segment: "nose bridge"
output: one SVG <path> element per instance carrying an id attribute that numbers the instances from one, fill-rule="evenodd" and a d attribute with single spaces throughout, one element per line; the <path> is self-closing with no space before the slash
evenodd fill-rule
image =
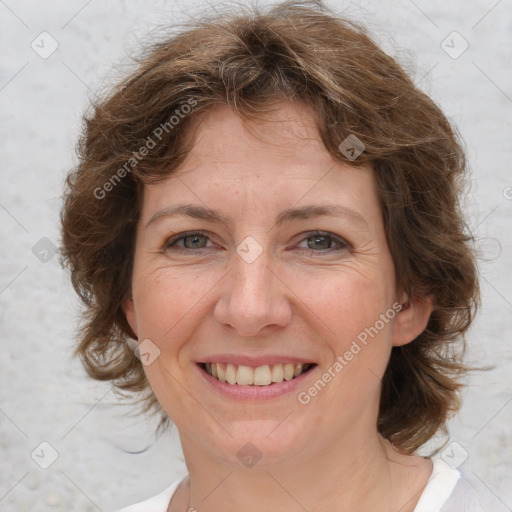
<path id="1" fill-rule="evenodd" d="M 216 307 L 216 318 L 219 323 L 235 328 L 239 335 L 254 336 L 267 326 L 284 326 L 290 320 L 291 314 L 289 305 L 281 283 L 270 269 L 271 265 L 267 251 L 262 249 L 255 258 L 255 246 L 248 245 L 240 244 L 231 263 L 231 271 L 222 295 Z M 250 253 L 252 257 L 247 257 Z"/>
<path id="2" fill-rule="evenodd" d="M 265 252 L 253 261 L 248 261 L 237 255 L 232 263 L 234 272 L 232 294 L 238 295 L 241 300 L 250 304 L 254 307 L 261 309 L 263 305 L 267 303 L 273 287 L 272 282 L 273 275 L 270 271 L 268 257 Z"/>

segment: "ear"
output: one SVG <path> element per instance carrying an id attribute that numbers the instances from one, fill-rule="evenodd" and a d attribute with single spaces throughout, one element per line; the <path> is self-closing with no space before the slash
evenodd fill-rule
<path id="1" fill-rule="evenodd" d="M 410 297 L 404 293 L 401 298 L 401 302 L 402 308 L 396 317 L 393 329 L 393 334 L 392 338 L 393 346 L 401 346 L 411 342 L 426 328 L 431 313 L 433 308 L 433 301 L 434 297 L 430 295 L 426 297 Z"/>
<path id="2" fill-rule="evenodd" d="M 122 308 L 128 323 L 135 334 L 138 338 L 138 331 L 137 322 L 134 303 L 132 299 L 129 298 L 124 301 L 122 305 Z"/>

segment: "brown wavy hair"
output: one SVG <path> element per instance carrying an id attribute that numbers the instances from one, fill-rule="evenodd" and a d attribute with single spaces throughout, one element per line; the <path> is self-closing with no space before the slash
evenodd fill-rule
<path id="1" fill-rule="evenodd" d="M 72 282 L 85 307 L 75 355 L 79 355 L 91 378 L 114 381 L 114 389 L 122 395 L 134 393 L 144 410 L 162 413 L 158 432 L 170 423 L 149 387 L 142 365 L 126 339 L 135 338 L 121 307 L 130 294 L 135 235 L 144 184 L 165 179 L 182 163 L 193 142 L 191 122 L 200 122 L 202 114 L 216 104 L 227 104 L 244 119 L 259 117 L 278 100 L 291 100 L 305 102 L 316 115 L 322 142 L 336 160 L 355 166 L 371 163 L 378 186 L 388 244 L 394 261 L 398 289 L 417 296 L 434 295 L 433 310 L 426 328 L 413 342 L 393 349 L 382 383 L 378 431 L 404 453 L 413 453 L 444 426 L 449 416 L 460 408 L 461 380 L 468 368 L 464 364 L 465 335 L 479 304 L 477 272 L 471 242 L 459 205 L 467 167 L 460 138 L 438 106 L 418 88 L 400 65 L 375 44 L 364 28 L 328 10 L 321 2 L 285 2 L 265 10 L 248 7 L 196 20 L 144 51 L 132 73 L 110 90 L 84 117 L 84 128 L 78 144 L 78 164 L 68 174 L 62 212 L 62 261 L 70 270 Z M 338 147 L 350 133 L 364 143 L 364 152 L 354 161 L 348 160 Z"/>

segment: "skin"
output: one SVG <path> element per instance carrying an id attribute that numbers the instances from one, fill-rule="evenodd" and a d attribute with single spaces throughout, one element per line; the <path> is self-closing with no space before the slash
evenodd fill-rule
<path id="1" fill-rule="evenodd" d="M 301 103 L 281 102 L 267 120 L 244 122 L 224 105 L 215 107 L 200 119 L 193 148 L 177 172 L 162 183 L 145 186 L 142 211 L 137 232 L 131 299 L 124 304 L 125 315 L 139 340 L 151 339 L 161 353 L 144 371 L 160 403 L 178 429 L 189 474 L 173 498 L 168 510 L 183 511 L 193 506 L 199 511 L 351 510 L 412 511 L 433 469 L 428 459 L 402 454 L 379 436 L 376 428 L 380 385 L 392 347 L 411 342 L 425 327 L 432 309 L 430 298 L 411 298 L 396 289 L 393 262 L 388 247 L 374 178 L 370 167 L 356 168 L 334 160 L 321 142 L 312 113 Z M 237 401 L 211 390 L 196 363 L 218 353 L 253 355 L 290 354 L 317 363 L 296 391 L 268 401 Z M 297 392 L 307 390 L 349 347 L 359 334 L 378 320 L 397 301 L 403 308 L 306 406 L 298 403 Z M 277 226 L 276 218 L 285 208 L 327 204 L 343 206 L 361 216 L 323 216 L 291 220 Z M 183 202 L 218 210 L 229 220 L 226 224 L 183 216 L 163 216 L 147 225 L 155 213 Z M 248 235 L 256 239 L 263 252 L 249 264 L 235 250 Z M 237 458 L 237 452 L 250 441 L 263 457 L 249 469 Z M 199 229 L 207 236 L 194 240 L 174 241 L 176 234 Z M 315 229 L 337 237 L 316 239 Z"/>

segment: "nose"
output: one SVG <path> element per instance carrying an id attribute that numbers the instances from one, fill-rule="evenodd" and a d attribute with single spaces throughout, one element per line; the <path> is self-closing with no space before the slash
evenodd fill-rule
<path id="1" fill-rule="evenodd" d="M 286 326 L 291 321 L 292 313 L 289 297 L 290 290 L 278 276 L 276 271 L 271 269 L 270 262 L 264 252 L 256 260 L 249 263 L 237 254 L 234 255 L 231 270 L 223 281 L 223 286 L 221 295 L 215 306 L 214 316 L 217 322 L 241 336 L 247 337 L 261 335 Z"/>

